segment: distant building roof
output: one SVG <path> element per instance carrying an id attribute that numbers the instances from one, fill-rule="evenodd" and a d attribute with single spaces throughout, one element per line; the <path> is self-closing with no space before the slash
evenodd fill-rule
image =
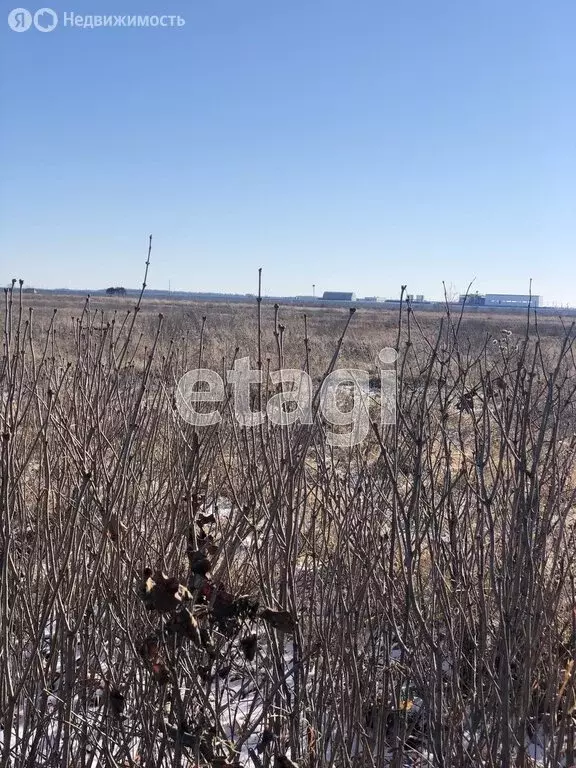
<path id="1" fill-rule="evenodd" d="M 325 291 L 322 296 L 323 300 L 344 301 L 354 301 L 356 297 L 354 292 L 337 292 Z"/>

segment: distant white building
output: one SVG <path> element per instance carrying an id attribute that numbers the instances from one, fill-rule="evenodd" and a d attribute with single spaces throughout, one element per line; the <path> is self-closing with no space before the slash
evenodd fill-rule
<path id="1" fill-rule="evenodd" d="M 486 294 L 484 304 L 488 306 L 519 307 L 526 306 L 539 307 L 540 305 L 541 297 L 539 296 L 504 294 Z"/>

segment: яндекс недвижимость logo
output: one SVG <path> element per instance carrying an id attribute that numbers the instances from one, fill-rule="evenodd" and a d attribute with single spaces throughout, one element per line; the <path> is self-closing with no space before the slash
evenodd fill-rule
<path id="1" fill-rule="evenodd" d="M 158 29 L 175 28 L 182 29 L 186 24 L 186 20 L 179 14 L 116 14 L 80 14 L 70 11 L 62 12 L 60 16 L 52 9 L 44 7 L 34 13 L 24 8 L 15 8 L 8 13 L 8 25 L 14 32 L 26 32 L 33 27 L 40 32 L 52 32 L 60 23 L 63 28 L 90 30 L 113 28 L 135 28 Z"/>
<path id="2" fill-rule="evenodd" d="M 56 12 L 50 8 L 41 8 L 34 13 L 24 8 L 14 8 L 8 15 L 8 24 L 11 29 L 16 32 L 23 32 L 28 31 L 33 25 L 39 32 L 49 32 L 54 30 L 58 24 L 58 16 Z"/>

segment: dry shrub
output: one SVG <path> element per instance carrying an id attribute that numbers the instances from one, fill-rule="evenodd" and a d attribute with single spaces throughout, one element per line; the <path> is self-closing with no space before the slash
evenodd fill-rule
<path id="1" fill-rule="evenodd" d="M 305 311 L 293 308 L 147 303 L 105 299 L 61 302 L 55 315 L 43 297 L 24 297 L 14 289 L 6 292 L 2 385 L 0 718 L 3 731 L 1 766 L 179 765 L 278 761 L 291 758 L 308 766 L 403 764 L 405 754 L 420 752 L 437 766 L 527 765 L 526 740 L 543 731 L 548 765 L 574 758 L 574 554 L 575 442 L 573 330 L 554 324 L 505 327 L 501 318 L 359 312 L 353 319 L 344 310 Z M 224 371 L 237 356 L 249 355 L 265 368 L 309 366 L 317 386 L 332 365 L 367 367 L 374 376 L 376 355 L 385 345 L 398 348 L 398 419 L 395 427 L 374 424 L 366 441 L 350 450 L 330 448 L 319 413 L 311 426 L 240 428 L 228 406 L 219 425 L 196 430 L 182 421 L 174 407 L 174 385 L 185 371 L 200 364 Z M 285 622 L 243 614 L 236 623 L 217 625 L 209 643 L 198 639 L 215 606 L 208 601 L 190 644 L 186 632 L 165 635 L 161 619 L 137 596 L 145 566 L 199 593 L 207 586 L 188 574 L 186 548 L 210 552 L 209 590 L 219 588 L 220 611 L 239 595 L 253 595 Z M 235 684 L 245 691 L 241 711 L 230 695 Z"/>

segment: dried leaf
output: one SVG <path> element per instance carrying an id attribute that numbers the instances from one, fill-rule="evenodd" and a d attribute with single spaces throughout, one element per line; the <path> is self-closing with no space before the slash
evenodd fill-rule
<path id="1" fill-rule="evenodd" d="M 254 660 L 256 653 L 258 645 L 257 640 L 257 635 L 253 633 L 245 637 L 240 640 L 240 645 L 244 654 L 245 658 L 250 662 Z"/>
<path id="2" fill-rule="evenodd" d="M 123 712 L 125 704 L 125 696 L 116 688 L 114 687 L 109 690 L 108 699 L 108 703 L 111 711 L 114 716 L 120 719 L 123 719 Z"/>
<path id="3" fill-rule="evenodd" d="M 279 631 L 289 634 L 294 634 L 296 627 L 296 622 L 292 616 L 288 611 L 277 611 L 267 608 L 266 608 L 258 614 L 273 627 Z"/>
<path id="4" fill-rule="evenodd" d="M 148 610 L 155 610 L 159 612 L 172 612 L 184 602 L 192 600 L 192 596 L 188 589 L 174 578 L 170 578 L 158 571 L 152 578 L 150 569 L 146 569 L 143 574 L 144 579 L 139 591 L 141 597 L 145 605 Z"/>
<path id="5" fill-rule="evenodd" d="M 212 570 L 212 563 L 202 550 L 189 550 L 188 553 L 189 566 L 192 573 L 204 576 Z"/>
<path id="6" fill-rule="evenodd" d="M 194 615 L 187 609 L 183 609 L 175 613 L 173 620 L 166 626 L 167 633 L 184 636 L 193 641 L 196 646 L 201 647 L 202 643 L 201 633 L 199 627 L 198 622 Z"/>

